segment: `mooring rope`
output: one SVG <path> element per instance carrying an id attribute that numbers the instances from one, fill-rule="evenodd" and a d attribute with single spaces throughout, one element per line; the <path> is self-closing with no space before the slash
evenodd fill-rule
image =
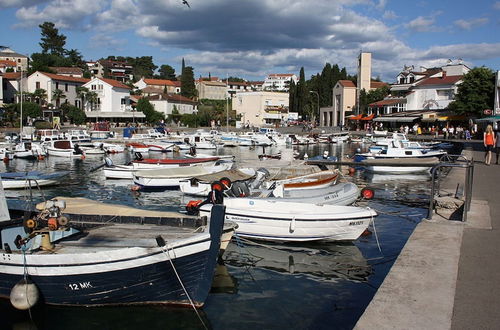
<path id="1" fill-rule="evenodd" d="M 162 250 L 166 255 L 178 280 L 191 305 L 204 328 L 208 330 L 208 328 L 201 317 L 189 294 L 182 281 L 171 258 L 169 254 L 169 249 L 167 248 L 165 244 L 165 250 L 162 246 Z M 172 250 L 173 252 L 173 247 Z"/>
<path id="2" fill-rule="evenodd" d="M 371 222 L 374 230 L 374 234 L 376 239 L 377 246 L 379 250 L 382 254 L 383 255 L 377 233 L 374 218 L 372 213 L 371 218 Z M 371 211 L 372 209 L 369 207 L 366 208 Z"/>
<path id="3" fill-rule="evenodd" d="M 28 291 L 28 287 L 27 283 L 28 273 L 27 267 L 26 254 L 27 246 L 24 244 L 21 249 L 23 254 L 23 276 L 25 284 L 25 288 L 26 292 L 25 291 L 26 297 L 26 299 L 29 307 L 28 308 L 28 313 L 31 321 L 33 321 L 31 310 L 31 304 L 29 300 Z"/>

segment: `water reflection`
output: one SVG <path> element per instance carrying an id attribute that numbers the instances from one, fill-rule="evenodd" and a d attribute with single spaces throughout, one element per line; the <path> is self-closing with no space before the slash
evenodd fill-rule
<path id="1" fill-rule="evenodd" d="M 231 266 L 261 268 L 289 275 L 304 275 L 315 280 L 336 282 L 339 278 L 355 281 L 366 281 L 372 270 L 368 263 L 357 246 L 351 243 L 328 243 L 304 244 L 300 245 L 294 244 L 282 245 L 267 243 L 241 242 L 232 242 L 228 247 L 224 255 L 226 263 Z"/>

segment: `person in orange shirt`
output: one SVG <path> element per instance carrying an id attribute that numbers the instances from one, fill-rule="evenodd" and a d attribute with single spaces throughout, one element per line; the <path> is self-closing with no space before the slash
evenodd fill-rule
<path id="1" fill-rule="evenodd" d="M 496 141 L 492 126 L 493 125 L 488 125 L 483 135 L 483 141 L 485 148 L 486 153 L 485 154 L 485 164 L 489 166 L 491 161 L 492 154 L 492 150 L 496 143 Z"/>

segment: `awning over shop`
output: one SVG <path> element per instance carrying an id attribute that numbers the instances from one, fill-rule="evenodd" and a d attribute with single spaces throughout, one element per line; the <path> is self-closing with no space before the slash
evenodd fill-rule
<path id="1" fill-rule="evenodd" d="M 491 116 L 478 119 L 474 120 L 477 122 L 495 122 L 500 121 L 500 115 L 496 115 L 498 116 Z"/>
<path id="2" fill-rule="evenodd" d="M 368 116 L 360 119 L 360 120 L 365 121 L 369 121 L 374 119 L 375 115 L 376 114 L 372 114 Z"/>
<path id="3" fill-rule="evenodd" d="M 85 114 L 88 118 L 140 118 L 144 118 L 146 117 L 144 113 L 140 111 L 132 112 L 133 111 L 116 112 L 112 112 L 92 111 L 86 111 Z"/>
<path id="4" fill-rule="evenodd" d="M 467 118 L 463 115 L 451 115 L 447 116 L 441 116 L 436 119 L 439 121 L 460 121 L 467 120 Z"/>
<path id="5" fill-rule="evenodd" d="M 362 114 L 361 114 L 354 116 L 350 116 L 345 119 L 352 120 L 360 120 L 362 118 Z"/>
<path id="6" fill-rule="evenodd" d="M 392 117 L 378 117 L 374 119 L 373 120 L 373 121 L 378 122 L 412 122 L 420 118 L 421 117 L 407 116 L 409 117 L 397 116 L 399 117 L 394 116 Z"/>

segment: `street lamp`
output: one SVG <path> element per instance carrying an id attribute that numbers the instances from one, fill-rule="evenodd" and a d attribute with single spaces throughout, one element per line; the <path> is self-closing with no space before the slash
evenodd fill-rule
<path id="1" fill-rule="evenodd" d="M 309 91 L 309 93 L 311 93 L 316 94 L 317 98 L 317 103 L 318 113 L 318 117 L 320 123 L 320 110 L 319 97 L 319 93 L 316 91 Z"/>

